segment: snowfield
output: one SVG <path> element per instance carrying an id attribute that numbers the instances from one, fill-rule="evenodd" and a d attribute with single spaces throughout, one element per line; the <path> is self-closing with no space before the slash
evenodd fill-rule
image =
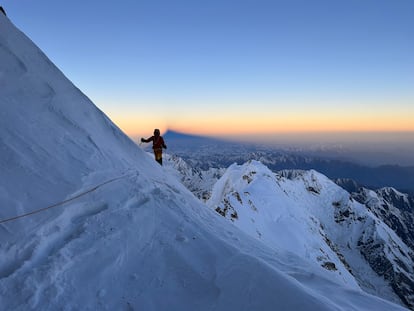
<path id="1" fill-rule="evenodd" d="M 4 16 L 0 15 L 0 269 L 0 305 L 2 310 L 180 310 L 405 310 L 388 291 L 383 298 L 369 294 L 361 288 L 319 233 L 335 237 L 340 242 L 345 242 L 346 230 L 336 234 L 328 221 L 308 218 L 312 214 L 325 215 L 326 210 L 320 208 L 318 201 L 306 201 L 306 209 L 302 212 L 288 200 L 276 202 L 268 199 L 270 186 L 279 198 L 284 198 L 283 189 L 300 202 L 309 189 L 296 188 L 300 183 L 284 178 L 285 188 L 272 185 L 279 179 L 255 163 L 258 174 L 269 174 L 262 186 L 239 193 L 244 206 L 250 199 L 258 211 L 270 213 L 252 226 L 250 219 L 255 210 L 238 211 L 239 222 L 226 219 L 194 196 L 167 168 L 161 167 L 123 133 L 79 90 L 59 71 L 37 47 Z M 229 175 L 245 174 L 235 167 L 227 171 L 227 179 L 221 179 L 215 187 L 209 205 L 220 205 L 220 199 L 233 188 L 244 189 L 249 179 Z M 326 180 L 315 172 L 308 172 L 318 178 L 308 186 L 324 192 Z M 335 263 L 336 271 L 327 270 L 314 262 L 329 262 Z M 334 196 L 340 203 L 346 200 L 346 192 L 335 190 Z M 9 221 L 12 217 L 48 208 L 44 211 Z M 265 204 L 277 205 L 278 215 Z M 332 219 L 332 212 L 325 219 Z"/>

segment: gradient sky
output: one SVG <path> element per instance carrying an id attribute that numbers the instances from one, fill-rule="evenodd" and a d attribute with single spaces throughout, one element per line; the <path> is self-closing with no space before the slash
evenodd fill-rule
<path id="1" fill-rule="evenodd" d="M 65 74 L 80 89 L 123 130 L 131 136 L 148 136 L 156 126 L 163 130 L 167 128 L 199 134 L 218 135 L 298 132 L 302 133 L 347 131 L 414 131 L 414 1 L 410 0 L 304 0 L 266 1 L 258 0 L 186 1 L 128 0 L 115 2 L 91 0 L 58 1 L 54 0 L 0 0 L 12 22 L 34 41 Z"/>

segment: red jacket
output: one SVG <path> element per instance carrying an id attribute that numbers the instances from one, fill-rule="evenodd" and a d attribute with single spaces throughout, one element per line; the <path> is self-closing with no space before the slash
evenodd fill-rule
<path id="1" fill-rule="evenodd" d="M 153 147 L 151 147 L 155 150 L 156 149 L 162 149 L 162 148 L 166 149 L 168 147 L 165 144 L 165 143 L 162 136 L 151 136 L 150 138 L 146 139 L 142 139 L 142 141 L 147 143 L 151 141 L 153 142 Z"/>

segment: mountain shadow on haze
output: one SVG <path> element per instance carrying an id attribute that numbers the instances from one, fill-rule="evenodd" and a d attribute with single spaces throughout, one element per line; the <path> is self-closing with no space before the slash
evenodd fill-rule
<path id="1" fill-rule="evenodd" d="M 277 171 L 287 169 L 301 169 L 306 170 L 313 169 L 327 176 L 332 179 L 350 179 L 354 181 L 359 185 L 374 189 L 384 187 L 393 187 L 404 193 L 414 194 L 414 166 L 384 165 L 375 167 L 365 166 L 361 164 L 341 159 L 335 159 L 330 155 L 325 157 L 322 155 L 317 156 L 313 155 L 309 155 L 306 151 L 289 151 L 274 147 L 261 144 L 245 143 L 203 136 L 191 135 L 170 130 L 164 136 L 169 145 L 169 152 L 179 156 L 193 165 L 195 165 L 202 169 L 207 169 L 211 167 L 222 168 L 226 168 L 233 163 L 242 164 L 250 160 L 256 160 L 261 162 L 267 166 L 273 171 Z"/>
<path id="2" fill-rule="evenodd" d="M 178 151 L 183 148 L 200 147 L 204 145 L 214 146 L 215 145 L 219 145 L 228 143 L 227 141 L 205 136 L 203 136 L 188 134 L 171 130 L 169 130 L 162 136 L 167 140 L 173 144 L 174 151 Z"/>

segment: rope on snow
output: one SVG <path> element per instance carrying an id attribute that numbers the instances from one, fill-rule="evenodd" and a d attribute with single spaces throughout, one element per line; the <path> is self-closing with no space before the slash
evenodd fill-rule
<path id="1" fill-rule="evenodd" d="M 73 197 L 67 199 L 61 202 L 42 208 L 23 214 L 19 215 L 6 219 L 0 220 L 0 224 L 1 224 L 12 221 L 39 213 L 65 204 L 69 202 L 77 199 L 90 193 L 107 184 L 111 183 L 115 181 L 123 178 L 129 175 L 131 175 L 131 173 L 127 174 L 111 179 L 83 192 Z"/>

